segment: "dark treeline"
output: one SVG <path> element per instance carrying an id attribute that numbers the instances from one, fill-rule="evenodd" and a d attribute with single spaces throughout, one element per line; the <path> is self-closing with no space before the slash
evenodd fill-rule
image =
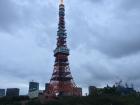
<path id="1" fill-rule="evenodd" d="M 0 98 L 0 105 L 21 105 L 21 102 L 24 101 L 29 100 L 29 97 L 27 96 L 17 96 L 13 97 L 4 97 Z"/>
<path id="2" fill-rule="evenodd" d="M 104 95 L 96 96 L 92 95 L 94 96 L 77 97 L 61 97 L 57 100 L 51 101 L 46 104 L 43 105 L 140 105 L 140 97 L 137 95 L 129 95 L 125 96 L 115 95 Z M 22 101 L 23 102 L 24 100 L 28 100 L 24 105 L 42 105 L 38 99 L 34 99 L 30 100 L 27 99 L 22 97 L 23 98 L 19 97 L 21 98 L 16 97 L 12 98 L 13 97 L 6 97 L 2 99 L 0 99 L 0 105 L 23 105 Z"/>
<path id="3" fill-rule="evenodd" d="M 11 97 L 6 97 L 0 98 L 0 105 L 140 105 L 140 97 L 139 93 L 134 90 L 133 89 L 133 88 L 124 87 L 120 86 L 116 86 L 110 87 L 108 86 L 104 88 L 95 88 L 93 92 L 88 96 L 78 97 L 59 97 L 57 100 L 51 101 L 46 104 L 41 104 L 38 98 L 33 99 L 29 99 L 27 96 Z"/>

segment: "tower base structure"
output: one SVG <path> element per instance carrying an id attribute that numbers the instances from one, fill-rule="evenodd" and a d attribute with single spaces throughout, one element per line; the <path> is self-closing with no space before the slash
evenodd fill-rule
<path id="1" fill-rule="evenodd" d="M 44 94 L 46 98 L 49 97 L 53 97 L 66 96 L 82 96 L 82 88 L 76 87 L 69 87 L 69 85 L 67 86 L 63 89 L 62 88 L 62 92 L 61 89 L 53 90 L 52 91 L 53 87 L 49 86 L 51 87 L 49 87 L 50 89 L 44 92 Z M 51 90 L 51 91 L 50 92 L 50 90 Z"/>

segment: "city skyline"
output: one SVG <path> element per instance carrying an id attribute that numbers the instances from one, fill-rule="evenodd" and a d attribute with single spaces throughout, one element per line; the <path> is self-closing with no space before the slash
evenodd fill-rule
<path id="1" fill-rule="evenodd" d="M 139 90 L 140 84 L 139 64 L 140 58 L 140 46 L 139 48 L 140 40 L 140 33 L 139 29 L 140 23 L 139 18 L 140 16 L 139 9 L 140 2 L 137 0 L 134 3 L 133 0 L 120 0 L 116 1 L 110 0 L 102 1 L 104 0 L 85 0 L 87 1 L 77 0 L 78 1 L 70 0 L 72 1 L 65 0 L 66 12 L 66 24 L 68 36 L 68 45 L 71 54 L 69 58 L 71 71 L 75 81 L 77 85 L 86 89 L 90 85 L 94 85 L 98 87 L 106 86 L 104 85 L 108 84 L 112 84 L 117 81 L 122 80 L 130 83 L 134 83 L 135 88 Z M 58 23 L 58 4 L 59 4 L 57 0 L 16 0 L 1 0 L 0 3 L 0 38 L 0 78 L 0 82 L 3 84 L 0 88 L 15 87 L 19 88 L 22 90 L 21 94 L 27 92 L 28 88 L 28 82 L 32 80 L 36 81 L 40 83 L 42 89 L 49 80 L 53 71 L 53 64 L 54 62 L 53 51 L 56 45 L 56 38 Z"/>

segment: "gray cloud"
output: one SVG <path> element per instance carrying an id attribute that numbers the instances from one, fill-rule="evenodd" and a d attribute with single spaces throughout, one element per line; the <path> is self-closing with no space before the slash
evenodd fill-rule
<path id="1" fill-rule="evenodd" d="M 132 1 L 134 0 L 117 0 L 119 1 L 109 0 L 104 1 L 102 0 L 90 0 L 86 1 L 78 0 L 72 0 L 70 1 L 66 1 L 66 24 L 68 36 L 68 45 L 71 50 L 70 61 L 70 65 L 71 69 L 74 79 L 78 85 L 87 88 L 88 85 L 95 85 L 99 87 L 105 86 L 107 84 L 112 84 L 117 81 L 121 79 L 130 83 L 133 82 L 137 89 L 139 89 L 140 78 L 139 74 L 140 42 L 140 30 L 139 32 L 140 23 L 139 19 L 140 17 L 139 8 L 140 4 L 138 0 Z M 58 20 L 58 4 L 56 1 L 48 0 L 49 1 L 43 0 L 1 0 L 0 3 L 0 58 L 0 82 L 5 84 L 1 88 L 14 87 L 18 87 L 22 89 L 22 93 L 26 94 L 29 80 L 34 80 L 40 82 L 42 88 L 44 85 L 44 83 L 49 81 L 53 68 L 54 59 L 53 54 L 53 50 L 56 46 L 56 36 Z"/>
<path id="2" fill-rule="evenodd" d="M 10 31 L 10 30 L 13 26 L 15 23 L 16 22 L 18 21 L 18 13 L 16 12 L 17 10 L 16 5 L 10 0 L 8 0 L 4 1 L 6 0 L 1 0 L 0 3 L 0 29 L 8 31 Z"/>
<path id="3" fill-rule="evenodd" d="M 78 7 L 81 8 L 81 12 L 78 11 L 78 14 L 75 13 L 77 19 L 78 17 L 79 21 L 76 21 L 76 18 L 74 24 L 75 26 L 80 23 L 81 25 L 71 31 L 72 33 L 73 31 L 72 36 L 76 31 L 83 33 L 80 38 L 77 38 L 76 34 L 75 36 L 72 40 L 80 40 L 77 42 L 82 43 L 84 43 L 83 42 L 87 44 L 87 47 L 94 48 L 96 48 L 109 56 L 116 57 L 121 57 L 137 53 L 140 49 L 139 44 L 139 34 L 140 32 L 138 27 L 140 26 L 140 22 L 139 19 L 140 15 L 138 11 L 140 10 L 138 9 L 135 11 L 127 11 L 123 9 L 123 4 L 125 3 L 121 1 L 115 2 L 111 0 L 108 0 L 108 1 L 101 5 L 91 4 L 91 3 L 83 5 L 84 6 L 82 7 Z M 86 7 L 90 7 L 86 9 L 88 10 L 82 10 L 83 7 Z M 87 11 L 91 11 L 89 9 L 93 10 L 91 12 L 87 14 Z M 86 41 L 83 39 L 87 39 Z M 93 6 L 93 7 L 90 6 L 94 5 Z M 92 22 L 91 20 L 92 18 Z M 88 35 L 87 33 L 88 31 Z"/>
<path id="4" fill-rule="evenodd" d="M 132 1 L 134 0 L 124 0 L 122 3 L 122 7 L 126 10 L 136 9 L 140 9 L 139 4 L 140 6 L 140 1 L 138 0 Z"/>

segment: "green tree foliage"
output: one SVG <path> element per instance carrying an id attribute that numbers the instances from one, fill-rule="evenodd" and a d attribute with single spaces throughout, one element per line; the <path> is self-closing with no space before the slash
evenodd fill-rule
<path id="1" fill-rule="evenodd" d="M 137 94 L 133 95 L 128 95 L 124 96 L 111 94 L 109 95 L 104 94 L 106 95 L 91 96 L 79 97 L 60 97 L 58 100 L 50 101 L 46 104 L 45 105 L 140 105 L 140 96 L 136 95 Z M 9 96 L 7 99 L 3 98 L 4 99 L 6 100 L 4 100 L 0 99 L 1 101 L 0 100 L 0 105 L 21 105 L 20 101 L 22 100 L 19 101 L 19 98 L 14 98 L 10 99 Z M 44 105 L 42 104 L 40 103 L 39 99 L 31 99 L 33 100 L 29 100 L 26 104 L 27 105 Z M 108 90 L 107 91 L 108 93 Z"/>
<path id="2" fill-rule="evenodd" d="M 28 100 L 29 100 L 28 96 L 19 96 L 17 97 L 4 97 L 0 98 L 0 105 L 21 105 L 21 101 Z"/>

